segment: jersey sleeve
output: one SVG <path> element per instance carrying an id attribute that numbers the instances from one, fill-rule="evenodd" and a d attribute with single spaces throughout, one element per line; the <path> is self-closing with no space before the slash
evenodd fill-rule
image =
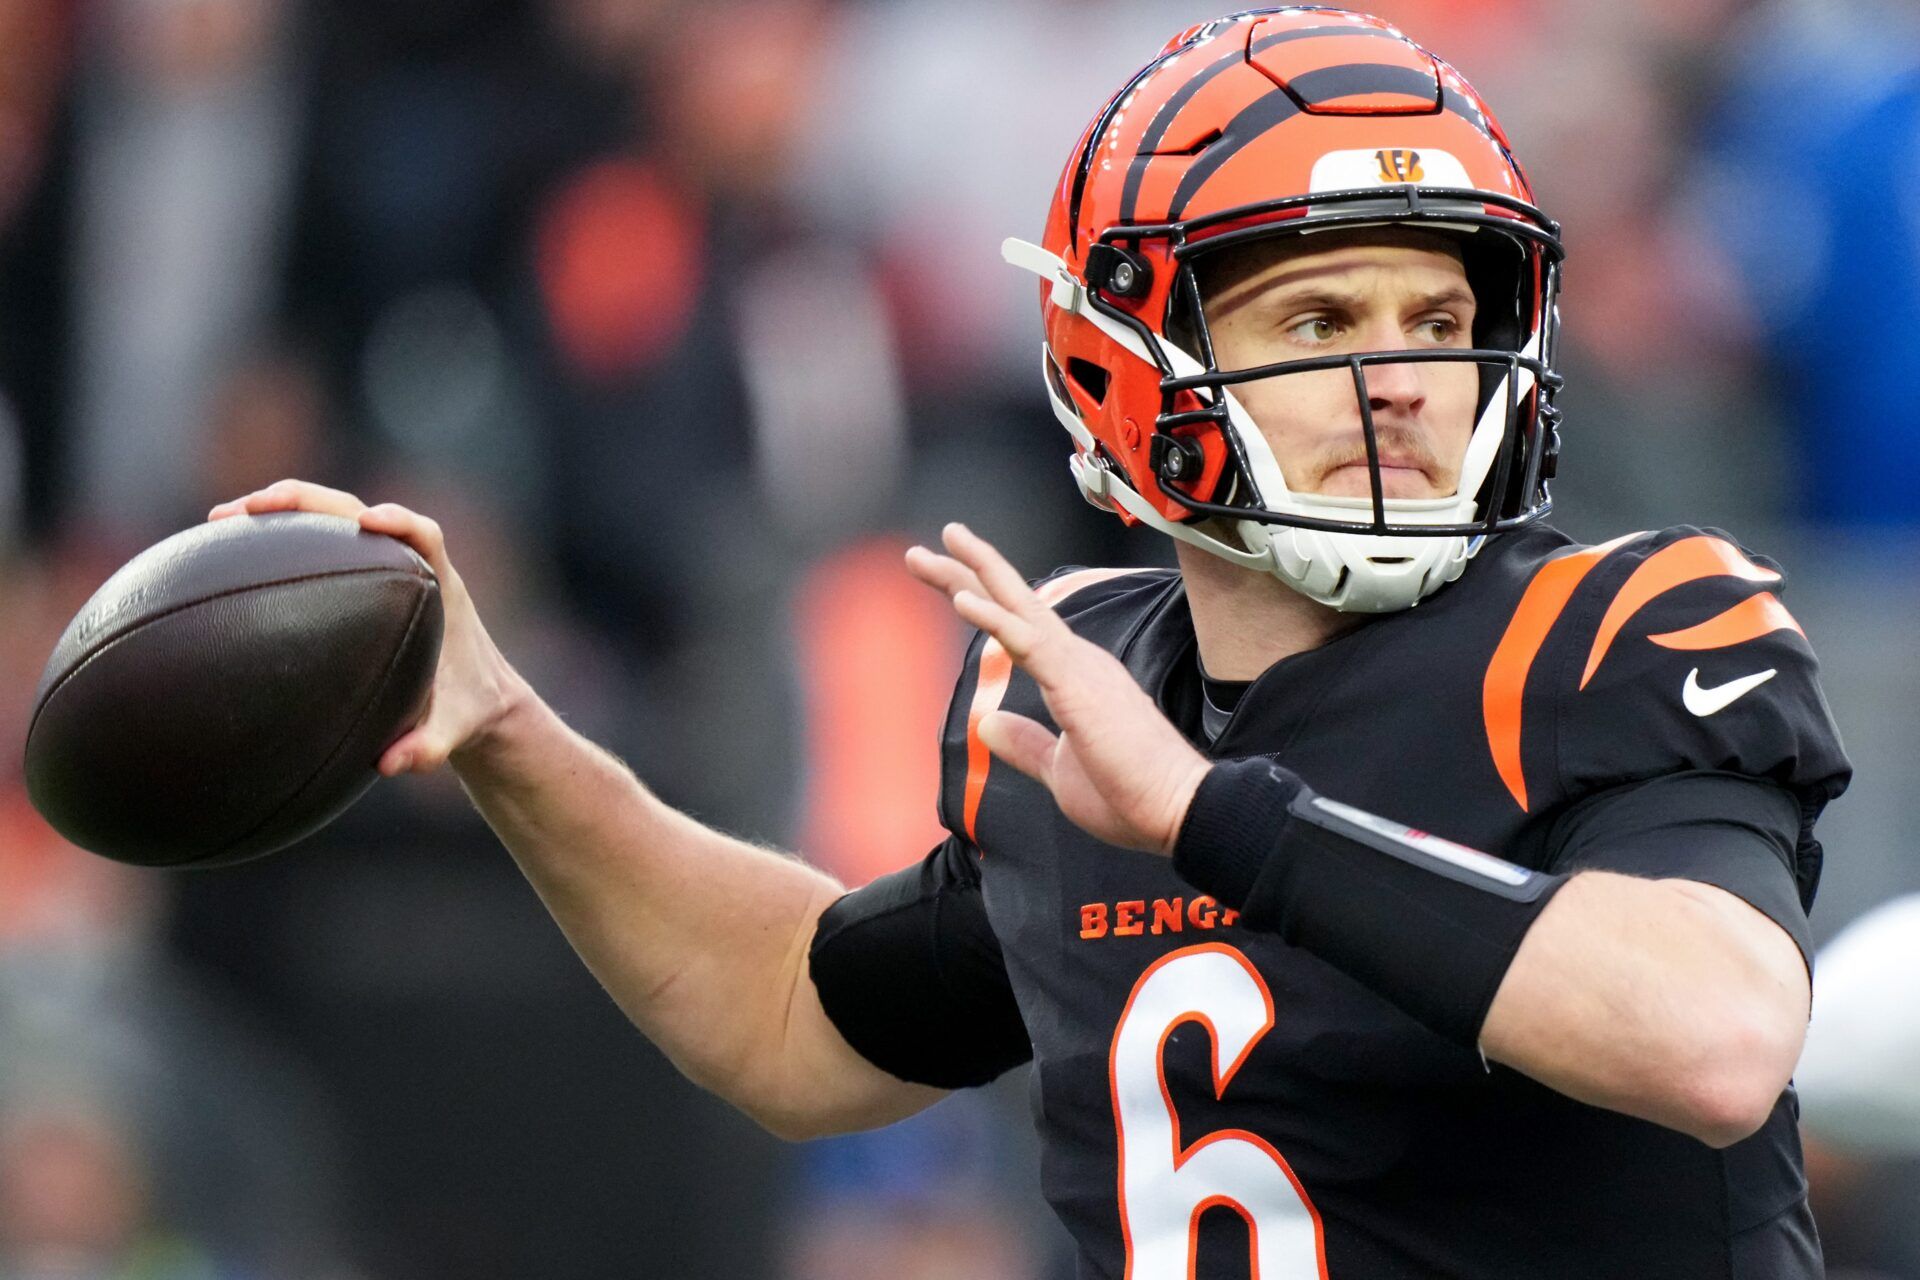
<path id="1" fill-rule="evenodd" d="M 1566 808 L 1551 837 L 1557 869 L 1586 866 L 1699 880 L 1729 889 L 1779 921 L 1807 949 L 1805 917 L 1818 885 L 1823 851 L 1812 830 L 1824 806 L 1843 791 L 1852 773 L 1819 683 L 1817 658 L 1801 626 L 1781 600 L 1781 570 L 1716 531 L 1682 528 L 1632 542 L 1613 555 L 1564 660 L 1555 719 L 1557 761 Z"/>
<path id="2" fill-rule="evenodd" d="M 1812 939 L 1797 870 L 1802 808 L 1793 793 L 1770 782 L 1728 773 L 1694 771 L 1669 775 L 1600 792 L 1577 803 L 1559 818 L 1549 838 L 1549 871 L 1562 875 L 1595 868 L 1653 879 L 1679 878 L 1710 884 L 1733 893 L 1778 923 L 1808 959 L 1813 953 Z"/>
<path id="3" fill-rule="evenodd" d="M 1001 949 L 984 909 L 976 854 L 963 840 L 951 836 L 919 863 L 883 877 L 842 897 L 822 915 L 810 952 L 810 968 L 823 1008 L 847 1042 L 870 1062 L 902 1080 L 945 1088 L 982 1085 L 1032 1057 L 1031 1043 L 1013 995 Z"/>

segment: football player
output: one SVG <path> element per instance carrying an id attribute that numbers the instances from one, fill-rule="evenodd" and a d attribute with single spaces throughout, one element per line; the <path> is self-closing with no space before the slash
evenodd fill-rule
<path id="1" fill-rule="evenodd" d="M 215 508 L 214 517 L 295 507 L 333 511 L 410 541 L 440 573 L 450 621 L 429 716 L 382 757 L 386 774 L 452 765 L 587 962 L 635 1021 L 688 1073 L 779 1133 L 799 1137 L 885 1123 L 1031 1059 L 1047 1196 L 1079 1244 L 1083 1275 L 1120 1277 L 1817 1277 L 1790 1081 L 1808 1015 L 1807 917 L 1821 862 L 1812 823 L 1849 774 L 1776 568 L 1720 533 L 1683 527 L 1581 546 L 1542 523 L 1558 450 L 1554 354 L 1561 244 L 1485 105 L 1454 70 L 1380 20 L 1321 7 L 1237 13 L 1179 34 L 1099 111 L 1069 158 L 1039 245 L 1008 242 L 1006 257 L 1040 277 L 1045 381 L 1089 501 L 1176 538 L 1179 571 L 1065 571 L 1031 587 L 987 542 L 958 525 L 908 564 L 976 628 L 942 744 L 944 842 L 917 865 L 849 894 L 815 871 L 714 832 L 658 803 L 619 763 L 567 730 L 490 644 L 430 519 L 292 481 Z"/>

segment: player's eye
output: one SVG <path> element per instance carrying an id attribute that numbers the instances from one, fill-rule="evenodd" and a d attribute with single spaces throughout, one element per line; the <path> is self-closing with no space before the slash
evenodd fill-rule
<path id="1" fill-rule="evenodd" d="M 1288 334 L 1303 342 L 1314 344 L 1321 344 L 1332 341 L 1339 334 L 1339 327 L 1333 319 L 1323 316 L 1315 316 L 1298 321 L 1287 328 Z"/>
<path id="2" fill-rule="evenodd" d="M 1419 321 L 1415 326 L 1415 332 L 1419 336 L 1437 344 L 1443 344 L 1452 340 L 1460 331 L 1460 325 L 1449 316 L 1434 316 Z"/>

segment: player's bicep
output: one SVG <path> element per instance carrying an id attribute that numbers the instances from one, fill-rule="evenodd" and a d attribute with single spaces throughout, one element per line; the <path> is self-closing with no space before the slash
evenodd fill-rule
<path id="1" fill-rule="evenodd" d="M 1811 1001 L 1811 965 L 1802 942 L 1793 937 L 1779 922 L 1736 895 L 1715 885 L 1691 879 L 1671 879 L 1664 883 L 1718 916 L 1722 937 L 1733 940 L 1741 953 L 1767 973 L 1779 991 L 1792 994 L 1790 1003 L 1803 1024 Z"/>
<path id="2" fill-rule="evenodd" d="M 1799 950 L 1802 961 L 1812 953 L 1811 934 L 1796 872 L 1803 832 L 1802 804 L 1792 791 L 1768 781 L 1730 773 L 1697 770 L 1668 775 L 1598 793 L 1577 804 L 1556 822 L 1550 837 L 1550 871 L 1569 874 L 1584 870 L 1606 870 L 1648 879 L 1691 881 L 1722 892 L 1739 901 L 1720 903 L 1730 921 L 1761 929 L 1765 924 L 1737 911 L 1742 904 L 1777 927 Z"/>
<path id="3" fill-rule="evenodd" d="M 850 1044 L 825 1010 L 815 983 L 802 971 L 792 989 L 784 1034 L 783 1098 L 785 1123 L 769 1123 L 768 1128 L 790 1139 L 821 1137 L 882 1127 L 919 1112 L 946 1096 L 947 1090 L 905 1081 L 875 1065 Z"/>
<path id="4" fill-rule="evenodd" d="M 868 1062 L 900 1080 L 948 1090 L 984 1084 L 1032 1057 L 1031 1043 L 1011 989 L 999 943 L 988 921 L 971 850 L 952 838 L 919 864 L 882 878 L 834 903 L 821 917 L 809 954 L 810 971 L 822 1010 L 846 1043 Z"/>

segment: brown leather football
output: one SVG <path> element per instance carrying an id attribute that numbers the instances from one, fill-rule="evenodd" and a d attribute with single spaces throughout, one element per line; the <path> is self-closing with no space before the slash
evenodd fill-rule
<path id="1" fill-rule="evenodd" d="M 273 852 L 317 830 L 345 810 L 375 781 L 379 754 L 418 720 L 430 691 L 444 624 L 438 581 L 424 560 L 398 539 L 361 530 L 353 521 L 310 512 L 232 517 L 190 528 L 143 552 L 114 574 L 75 617 L 53 651 L 36 693 L 25 751 L 25 776 L 33 804 L 62 835 L 82 847 L 117 860 L 149 866 L 202 867 L 229 864 Z"/>

